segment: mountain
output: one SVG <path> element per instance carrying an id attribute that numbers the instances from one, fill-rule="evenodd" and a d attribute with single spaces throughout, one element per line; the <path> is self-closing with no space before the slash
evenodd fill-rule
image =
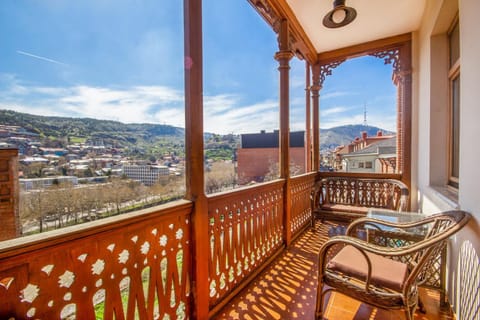
<path id="1" fill-rule="evenodd" d="M 40 116 L 8 110 L 0 110 L 0 124 L 20 126 L 31 132 L 39 134 L 41 137 L 62 138 L 68 138 L 75 137 L 95 140 L 102 139 L 123 141 L 127 144 L 130 144 L 149 140 L 160 135 L 165 136 L 184 137 L 184 129 L 167 125 L 147 124 L 125 124 L 117 121 L 101 120 L 86 118 L 55 117 L 51 116 Z"/>
<path id="2" fill-rule="evenodd" d="M 71 135 L 86 136 L 93 133 L 115 131 L 122 133 L 135 132 L 144 133 L 148 135 L 183 135 L 184 129 L 167 125 L 147 124 L 126 124 L 116 121 L 104 120 L 100 120 L 89 118 L 75 118 L 65 117 L 39 116 L 25 113 L 21 113 L 9 110 L 0 110 L 0 124 L 18 125 L 38 134 L 48 136 L 64 136 Z"/>
<path id="3" fill-rule="evenodd" d="M 368 136 L 373 136 L 377 135 L 378 131 L 382 131 L 384 135 L 396 134 L 393 132 L 389 131 L 376 127 L 372 126 L 356 125 L 345 125 L 326 129 L 320 129 L 320 150 L 330 150 L 340 145 L 346 145 L 350 143 L 357 137 L 361 137 L 361 132 L 366 131 Z"/>
<path id="4" fill-rule="evenodd" d="M 183 153 L 185 129 L 168 125 L 150 124 L 125 124 L 117 121 L 103 120 L 88 118 L 80 118 L 41 116 L 7 110 L 0 110 L 0 125 L 10 125 L 19 126 L 50 140 L 59 141 L 63 144 L 77 142 L 88 141 L 116 147 L 125 147 L 143 154 L 156 154 L 173 151 Z M 327 129 L 320 129 L 320 150 L 329 150 L 341 145 L 346 145 L 361 135 L 361 131 L 366 131 L 369 136 L 375 136 L 379 130 L 386 134 L 395 134 L 374 126 L 352 125 L 346 125 Z M 208 155 L 214 158 L 230 158 L 238 142 L 238 136 L 229 135 L 223 136 L 205 132 L 205 148 Z"/>
<path id="5" fill-rule="evenodd" d="M 129 150 L 129 155 L 144 158 L 150 155 L 160 155 L 173 152 L 178 155 L 184 154 L 185 129 L 168 125 L 150 124 L 146 123 L 136 124 L 127 124 L 116 121 L 100 120 L 89 118 L 79 118 L 44 116 L 40 116 L 8 110 L 0 110 L 0 125 L 19 126 L 29 132 L 39 135 L 42 140 L 44 146 L 62 147 L 77 142 L 88 142 L 98 145 L 111 146 L 119 148 L 125 148 Z M 239 137 L 231 134 L 227 135 L 218 135 L 211 133 L 204 133 L 206 157 L 217 159 L 232 159 Z"/>

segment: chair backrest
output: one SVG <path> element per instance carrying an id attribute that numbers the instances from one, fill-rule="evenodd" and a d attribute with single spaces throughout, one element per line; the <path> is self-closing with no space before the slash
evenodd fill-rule
<path id="1" fill-rule="evenodd" d="M 448 239 L 462 228 L 469 220 L 471 216 L 469 213 L 459 210 L 440 213 L 430 216 L 421 221 L 424 223 L 432 224 L 426 236 L 423 240 L 416 243 L 413 247 L 415 248 L 413 262 L 414 260 L 413 267 L 404 286 L 404 290 L 408 290 L 414 282 L 421 283 L 427 279 L 428 275 L 446 244 Z"/>

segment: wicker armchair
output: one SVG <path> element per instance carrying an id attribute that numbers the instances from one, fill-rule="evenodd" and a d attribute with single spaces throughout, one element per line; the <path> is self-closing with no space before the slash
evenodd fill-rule
<path id="1" fill-rule="evenodd" d="M 418 301 L 418 288 L 425 280 L 434 260 L 441 252 L 450 236 L 459 231 L 470 219 L 470 214 L 462 211 L 450 211 L 430 216 L 417 222 L 397 224 L 370 218 L 361 218 L 349 225 L 346 236 L 336 236 L 327 241 L 320 250 L 316 315 L 316 319 L 322 319 L 324 299 L 326 294 L 332 290 L 346 295 L 365 303 L 384 309 L 403 309 L 407 319 L 412 320 Z M 386 228 L 390 231 L 407 234 L 413 230 L 426 229 L 425 236 L 416 242 L 390 241 L 384 246 L 370 243 L 357 237 L 357 235 L 364 236 L 372 229 Z"/>

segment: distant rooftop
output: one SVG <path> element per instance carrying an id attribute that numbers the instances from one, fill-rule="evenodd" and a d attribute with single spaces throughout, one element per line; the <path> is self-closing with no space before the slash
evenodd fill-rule
<path id="1" fill-rule="evenodd" d="M 259 133 L 241 134 L 241 148 L 279 148 L 279 131 L 277 130 L 268 133 L 263 130 Z M 304 141 L 305 131 L 297 131 L 293 132 L 290 132 L 290 147 L 304 147 Z"/>

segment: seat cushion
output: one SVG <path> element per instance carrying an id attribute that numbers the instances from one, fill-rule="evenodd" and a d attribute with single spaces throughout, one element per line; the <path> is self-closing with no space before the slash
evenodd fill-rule
<path id="1" fill-rule="evenodd" d="M 369 208 L 367 207 L 357 206 L 342 204 L 322 204 L 320 208 L 322 211 L 343 212 L 354 213 L 367 215 Z"/>
<path id="2" fill-rule="evenodd" d="M 397 291 L 401 291 L 404 283 L 408 275 L 408 270 L 407 265 L 401 262 L 393 260 L 371 253 L 367 253 L 372 265 L 371 284 L 378 286 L 382 286 Z M 343 273 L 364 281 L 366 278 L 368 271 L 368 264 L 363 254 L 353 246 L 347 245 L 339 251 L 333 259 L 327 264 L 327 268 L 331 270 Z"/>

